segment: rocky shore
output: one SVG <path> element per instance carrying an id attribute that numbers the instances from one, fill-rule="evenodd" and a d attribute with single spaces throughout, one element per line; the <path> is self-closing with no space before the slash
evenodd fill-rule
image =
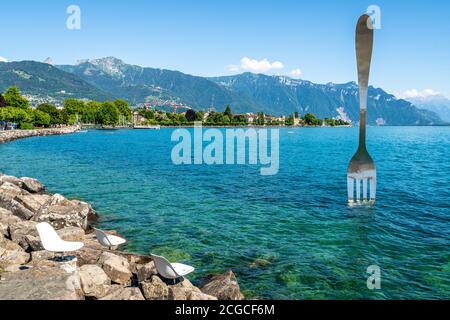
<path id="1" fill-rule="evenodd" d="M 79 130 L 81 128 L 78 126 L 69 126 L 71 127 L 53 128 L 46 129 L 24 130 L 18 130 L 0 131 L 0 143 L 8 142 L 19 139 L 37 136 L 57 135 L 68 134 L 73 133 Z"/>
<path id="2" fill-rule="evenodd" d="M 90 204 L 77 200 L 70 200 L 58 194 L 50 194 L 39 181 L 29 178 L 19 178 L 0 174 L 0 300 L 78 300 L 82 299 L 121 300 L 237 300 L 244 299 L 232 270 L 221 275 L 208 276 L 199 288 L 194 286 L 188 279 L 173 285 L 158 275 L 151 257 L 123 252 L 113 248 L 109 250 L 98 243 L 91 227 L 97 221 L 97 214 Z M 49 223 L 55 228 L 62 239 L 69 241 L 80 241 L 85 244 L 83 248 L 70 254 L 74 256 L 62 261 L 56 255 L 43 249 L 36 228 L 36 224 L 44 221 Z M 61 134 L 60 129 L 52 129 L 46 134 Z M 35 134 L 33 129 L 28 135 L 43 135 L 42 132 Z M 10 140 L 25 137 L 14 135 Z M 109 233 L 117 234 L 114 230 Z M 70 133 L 69 129 L 63 133 Z"/>

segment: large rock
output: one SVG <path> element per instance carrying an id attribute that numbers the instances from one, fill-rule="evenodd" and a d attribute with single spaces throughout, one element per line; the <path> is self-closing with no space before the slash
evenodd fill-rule
<path id="1" fill-rule="evenodd" d="M 12 265 L 21 265 L 27 263 L 30 259 L 30 255 L 23 250 L 21 246 L 5 238 L 0 238 L 0 269 L 4 269 Z"/>
<path id="2" fill-rule="evenodd" d="M 85 246 L 84 247 L 77 251 L 72 253 L 77 257 L 77 265 L 80 267 L 86 264 L 97 264 L 103 252 L 103 251 Z"/>
<path id="3" fill-rule="evenodd" d="M 47 195 L 33 194 L 21 194 L 14 197 L 14 200 L 18 202 L 26 208 L 35 214 L 39 212 L 40 208 L 46 203 L 47 203 L 51 196 Z"/>
<path id="4" fill-rule="evenodd" d="M 13 183 L 7 182 L 2 183 L 4 184 L 0 184 L 0 193 L 7 196 L 14 197 L 21 194 L 25 194 L 24 190 L 23 190 L 17 185 Z"/>
<path id="5" fill-rule="evenodd" d="M 103 252 L 98 262 L 109 277 L 114 283 L 121 284 L 129 284 L 131 280 L 132 274 L 130 270 L 130 266 L 127 259 L 108 252 Z"/>
<path id="6" fill-rule="evenodd" d="M 13 184 L 19 187 L 19 188 L 22 187 L 22 182 L 19 178 L 12 176 L 4 175 L 0 175 L 0 185 L 7 183 Z"/>
<path id="7" fill-rule="evenodd" d="M 84 242 L 85 232 L 82 228 L 76 227 L 67 227 L 57 231 L 58 234 L 63 240 L 68 241 L 79 241 Z"/>
<path id="8" fill-rule="evenodd" d="M 96 213 L 90 205 L 84 202 L 76 200 L 69 200 L 58 194 L 56 194 L 51 197 L 47 203 L 43 205 L 37 214 L 33 218 L 34 221 L 42 222 L 43 221 L 50 223 L 56 230 L 71 226 L 83 228 L 82 229 L 87 231 L 90 221 L 96 220 Z"/>
<path id="9" fill-rule="evenodd" d="M 139 265 L 137 268 L 137 278 L 138 282 L 142 282 L 151 279 L 151 278 L 153 275 L 157 275 L 157 271 L 155 265 L 153 261 L 150 262 L 144 265 Z"/>
<path id="10" fill-rule="evenodd" d="M 29 220 L 34 216 L 34 212 L 25 207 L 24 205 L 19 202 L 14 198 L 8 194 L 0 193 L 0 207 L 1 207 L 10 211 L 15 215 L 24 220 Z"/>
<path id="11" fill-rule="evenodd" d="M 153 276 L 152 276 L 150 280 L 142 282 L 140 284 L 141 289 L 144 296 L 147 300 L 167 300 L 169 296 L 169 289 L 167 285 L 163 282 L 159 276 L 155 275 Z"/>
<path id="12" fill-rule="evenodd" d="M 17 243 L 25 250 L 32 250 L 29 242 L 29 236 L 38 237 L 36 226 L 36 222 L 32 221 L 20 221 L 20 222 L 13 224 L 9 226 L 9 233 L 12 241 Z"/>
<path id="13" fill-rule="evenodd" d="M 216 297 L 220 300 L 243 300 L 244 298 L 243 294 L 241 293 L 239 285 L 233 271 L 229 271 L 224 274 L 211 277 L 201 288 L 202 292 Z"/>
<path id="14" fill-rule="evenodd" d="M 183 281 L 174 285 L 169 286 L 169 300 L 217 300 L 217 298 L 213 296 L 204 293 L 198 288 L 193 285 L 188 279 L 184 279 Z"/>
<path id="15" fill-rule="evenodd" d="M 139 288 L 133 287 L 124 287 L 117 285 L 112 285 L 109 294 L 101 299 L 99 300 L 145 300 Z"/>
<path id="16" fill-rule="evenodd" d="M 82 288 L 85 296 L 99 299 L 107 295 L 110 289 L 111 280 L 109 278 L 103 270 L 103 269 L 96 265 L 83 265 L 80 269 L 79 274 Z"/>
<path id="17" fill-rule="evenodd" d="M 60 269 L 43 267 L 44 268 L 32 268 L 21 271 L 2 274 L 2 281 L 0 281 L 0 300 L 79 300 L 84 298 L 80 287 L 79 278 L 76 273 L 68 273 Z"/>
<path id="18" fill-rule="evenodd" d="M 18 217 L 13 215 L 11 211 L 1 208 L 0 209 L 0 238 L 3 234 L 3 236 L 8 238 L 10 237 L 9 232 L 9 226 L 11 225 L 23 221 Z"/>
<path id="19" fill-rule="evenodd" d="M 20 180 L 22 183 L 22 188 L 26 190 L 31 193 L 38 193 L 45 192 L 45 186 L 38 181 L 38 180 L 26 177 L 22 177 L 24 178 L 20 178 Z"/>

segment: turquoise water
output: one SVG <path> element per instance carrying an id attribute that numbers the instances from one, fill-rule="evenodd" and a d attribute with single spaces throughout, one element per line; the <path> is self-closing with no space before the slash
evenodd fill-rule
<path id="1" fill-rule="evenodd" d="M 47 185 L 50 191 L 91 202 L 102 217 L 100 225 L 105 228 L 116 229 L 130 240 L 126 250 L 143 253 L 153 252 L 196 266 L 196 271 L 191 278 L 195 280 L 206 273 L 224 271 L 229 268 L 234 270 L 245 293 L 248 297 L 282 299 L 421 299 L 450 298 L 450 127 L 370 127 L 368 131 L 368 147 L 377 164 L 379 182 L 376 207 L 372 208 L 349 208 L 346 204 L 346 169 L 357 143 L 357 128 L 312 128 L 280 130 L 280 170 L 277 176 L 261 176 L 257 166 L 174 166 L 171 161 L 171 129 L 156 131 L 92 131 L 67 136 L 37 137 L 0 145 L 0 170 L 12 175 L 36 177 Z M 381 267 L 382 290 L 368 291 L 366 270 L 371 264 Z"/>

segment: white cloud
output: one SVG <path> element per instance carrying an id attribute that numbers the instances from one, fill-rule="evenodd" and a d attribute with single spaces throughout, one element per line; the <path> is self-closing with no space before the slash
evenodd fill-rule
<path id="1" fill-rule="evenodd" d="M 295 68 L 297 69 L 293 69 L 290 73 L 291 76 L 295 78 L 300 77 L 302 74 L 302 72 L 300 68 Z"/>
<path id="2" fill-rule="evenodd" d="M 265 73 L 270 72 L 275 70 L 279 70 L 284 68 L 284 64 L 279 61 L 270 62 L 267 58 L 261 60 L 251 59 L 247 57 L 245 57 L 241 59 L 241 63 L 240 68 L 245 71 L 248 71 L 256 73 Z"/>
<path id="3" fill-rule="evenodd" d="M 0 62 L 7 62 L 9 61 L 5 58 L 1 56 L 0 57 Z"/>
<path id="4" fill-rule="evenodd" d="M 432 96 L 436 96 L 440 95 L 440 93 L 431 89 L 418 90 L 416 89 L 410 89 L 412 90 L 407 90 L 402 93 L 399 94 L 398 97 L 403 99 L 412 98 L 427 98 Z"/>
<path id="5" fill-rule="evenodd" d="M 240 70 L 239 66 L 231 64 L 232 65 L 228 65 L 227 67 L 228 71 L 233 72 L 239 72 Z"/>

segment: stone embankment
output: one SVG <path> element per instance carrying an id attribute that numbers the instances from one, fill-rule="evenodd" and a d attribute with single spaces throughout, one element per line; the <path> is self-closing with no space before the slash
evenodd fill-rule
<path id="1" fill-rule="evenodd" d="M 68 126 L 70 127 L 54 128 L 45 129 L 25 130 L 16 130 L 0 131 L 0 143 L 8 142 L 19 139 L 37 136 L 60 135 L 73 133 L 79 130 L 81 128 L 78 126 Z"/>
<path id="2" fill-rule="evenodd" d="M 0 300 L 51 300 L 84 299 L 123 300 L 238 300 L 244 299 L 234 274 L 230 271 L 222 275 L 211 276 L 199 289 L 187 279 L 174 285 L 159 276 L 151 257 L 123 252 L 114 248 L 110 249 L 100 246 L 90 226 L 97 220 L 97 214 L 89 204 L 78 200 L 70 200 L 58 194 L 50 194 L 39 181 L 29 178 L 19 178 L 0 174 Z M 44 250 L 35 226 L 40 222 L 48 222 L 54 227 L 61 238 L 67 241 L 80 241 L 85 244 L 83 248 L 70 254 L 75 257 L 61 262 L 59 255 Z M 15 140 L 23 136 L 14 135 Z M 71 264 L 71 268 L 66 267 Z"/>

